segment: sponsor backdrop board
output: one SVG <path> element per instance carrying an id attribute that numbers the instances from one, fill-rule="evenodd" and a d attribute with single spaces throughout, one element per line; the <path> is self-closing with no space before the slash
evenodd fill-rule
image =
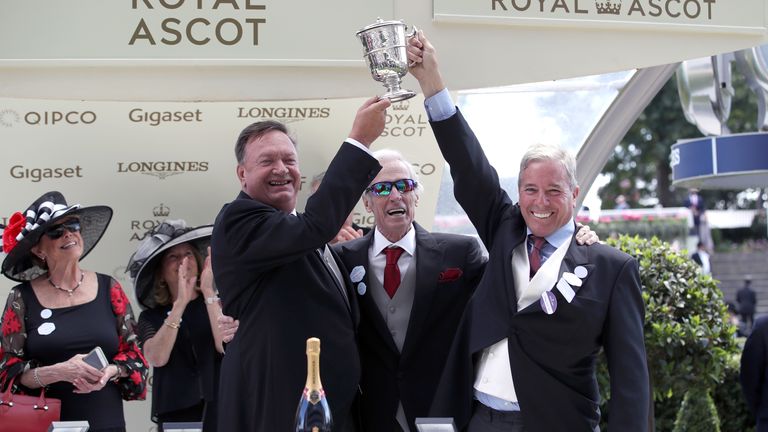
<path id="1" fill-rule="evenodd" d="M 131 300 L 136 316 L 140 312 L 129 277 L 124 273 L 127 262 L 146 232 L 167 218 L 184 219 L 191 225 L 211 224 L 223 204 L 234 199 L 240 189 L 235 172 L 234 143 L 242 128 L 257 120 L 274 119 L 286 122 L 297 140 L 302 178 L 302 188 L 298 203 L 299 211 L 304 206 L 312 177 L 325 169 L 350 129 L 355 114 L 364 99 L 313 100 L 286 102 L 165 103 L 87 102 L 41 100 L 0 99 L 0 140 L 3 150 L 0 166 L 1 185 L 0 218 L 4 224 L 13 212 L 22 211 L 45 191 L 60 190 L 71 204 L 80 203 L 84 206 L 101 204 L 113 207 L 114 217 L 103 239 L 82 263 L 85 269 L 109 274 L 120 282 Z M 389 109 L 385 134 L 374 143 L 373 149 L 392 148 L 399 150 L 413 163 L 425 187 L 418 209 L 418 222 L 431 229 L 444 164 L 436 145 L 423 108 L 423 100 L 420 96 Z M 128 431 L 155 431 L 150 419 L 150 403 L 145 402 L 125 402 Z M 359 204 L 354 213 L 355 222 L 371 226 L 373 217 Z M 9 289 L 16 284 L 2 276 L 0 280 L 0 296 L 4 305 Z"/>

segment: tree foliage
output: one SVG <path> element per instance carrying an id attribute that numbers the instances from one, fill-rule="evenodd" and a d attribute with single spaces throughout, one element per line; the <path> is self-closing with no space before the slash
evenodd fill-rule
<path id="1" fill-rule="evenodd" d="M 669 158 L 671 146 L 679 140 L 702 137 L 701 131 L 686 120 L 680 104 L 676 80 L 674 74 L 641 114 L 617 147 L 614 153 L 605 166 L 602 173 L 610 177 L 610 182 L 598 191 L 603 208 L 613 208 L 616 197 L 623 194 L 631 208 L 642 208 L 641 202 L 647 204 L 656 201 L 664 207 L 680 206 L 688 191 L 673 188 Z M 755 95 L 751 92 L 742 75 L 734 69 L 732 84 L 735 92 L 727 125 L 731 133 L 757 132 L 757 104 Z M 726 208 L 734 206 L 755 208 L 755 201 L 738 203 L 737 194 L 741 191 L 703 191 L 702 195 L 709 208 Z"/>

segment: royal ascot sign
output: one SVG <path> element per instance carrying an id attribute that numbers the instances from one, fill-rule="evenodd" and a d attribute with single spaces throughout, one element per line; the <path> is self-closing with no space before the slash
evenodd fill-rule
<path id="1" fill-rule="evenodd" d="M 3 5 L 0 15 L 0 39 L 14 42 L 3 45 L 2 60 L 159 60 L 216 60 L 220 63 L 248 63 L 278 65 L 358 65 L 361 59 L 353 35 L 360 25 L 372 21 L 378 16 L 390 16 L 393 11 L 392 0 L 326 0 L 322 2 L 296 2 L 272 0 L 72 0 L 66 1 L 27 0 Z M 339 12 L 344 14 L 343 23 L 337 20 Z"/>
<path id="2" fill-rule="evenodd" d="M 765 0 L 485 0 L 481 1 L 451 0 L 434 0 L 435 8 L 434 16 L 437 21 L 462 22 L 480 22 L 515 25 L 544 25 L 580 27 L 662 28 L 683 31 L 700 31 L 730 33 L 760 33 L 765 31 L 766 19 Z"/>

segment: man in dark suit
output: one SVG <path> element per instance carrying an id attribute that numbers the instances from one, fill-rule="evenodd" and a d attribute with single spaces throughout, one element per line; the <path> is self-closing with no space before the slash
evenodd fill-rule
<path id="1" fill-rule="evenodd" d="M 574 209 L 579 191 L 575 174 L 575 158 L 559 148 L 542 145 L 532 146 L 523 158 L 518 183 L 520 202 L 513 205 L 473 133 L 452 102 L 439 73 L 434 49 L 421 33 L 409 43 L 409 60 L 415 63 L 410 72 L 419 80 L 432 127 L 444 158 L 450 164 L 456 199 L 462 205 L 489 251 L 489 263 L 461 321 L 431 412 L 433 416 L 453 416 L 458 426 L 471 431 L 509 431 L 546 432 L 599 430 L 599 396 L 595 367 L 598 353 L 604 349 L 610 373 L 609 431 L 647 432 L 648 427 L 649 383 L 643 333 L 644 312 L 637 260 L 613 248 L 603 245 L 580 246 L 573 241 Z"/>
<path id="2" fill-rule="evenodd" d="M 689 194 L 684 201 L 684 206 L 690 209 L 692 216 L 694 225 L 692 233 L 700 238 L 701 236 L 701 219 L 706 209 L 704 201 L 700 194 L 698 189 L 693 188 L 689 190 Z"/>
<path id="3" fill-rule="evenodd" d="M 751 330 L 754 324 L 754 316 L 756 308 L 756 292 L 751 287 L 752 280 L 749 274 L 744 281 L 744 286 L 737 291 L 736 298 L 739 313 L 747 331 Z"/>
<path id="4" fill-rule="evenodd" d="M 766 382 L 768 358 L 768 317 L 758 319 L 745 343 L 741 358 L 740 379 L 742 390 L 746 400 L 748 408 L 755 417 L 757 425 L 756 432 L 768 432 L 768 386 Z"/>
<path id="5" fill-rule="evenodd" d="M 334 246 L 350 273 L 357 294 L 361 315 L 359 343 L 362 367 L 361 387 L 362 393 L 361 403 L 364 431 L 369 432 L 415 431 L 414 418 L 426 417 L 449 349 L 465 305 L 481 276 L 486 261 L 476 238 L 457 234 L 430 233 L 414 222 L 416 208 L 422 188 L 413 166 L 395 150 L 381 150 L 373 153 L 383 168 L 363 196 L 366 210 L 374 215 L 375 229 L 362 237 Z"/>
<path id="6" fill-rule="evenodd" d="M 351 407 L 358 391 L 360 368 L 356 339 L 357 306 L 349 285 L 349 280 L 326 243 L 334 237 L 364 190 L 381 168 L 366 148 L 383 132 L 387 100 L 372 98 L 359 109 L 349 136 L 330 164 L 325 180 L 318 190 L 308 201 L 304 214 L 295 214 L 295 203 L 301 179 L 295 145 L 282 123 L 268 121 L 255 123 L 242 130 L 236 145 L 237 175 L 243 189 L 235 200 L 224 206 L 216 219 L 211 244 L 213 269 L 225 314 L 241 321 L 238 331 L 228 347 L 221 368 L 218 429 L 224 431 L 292 431 L 296 407 L 304 387 L 306 366 L 305 343 L 309 337 L 319 337 L 322 344 L 321 378 L 332 410 L 335 431 L 353 431 Z"/>
<path id="7" fill-rule="evenodd" d="M 697 244 L 697 250 L 691 255 L 691 259 L 701 267 L 702 274 L 711 274 L 711 266 L 710 255 L 705 246 L 703 242 L 699 241 Z"/>

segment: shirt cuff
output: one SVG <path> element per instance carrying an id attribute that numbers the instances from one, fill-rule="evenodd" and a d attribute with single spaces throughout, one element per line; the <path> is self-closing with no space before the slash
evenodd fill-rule
<path id="1" fill-rule="evenodd" d="M 441 121 L 447 119 L 455 114 L 457 110 L 453 101 L 447 88 L 444 88 L 439 92 L 425 100 L 424 103 L 428 117 L 430 121 Z"/>
<path id="2" fill-rule="evenodd" d="M 367 154 L 372 156 L 371 152 L 367 147 L 363 145 L 358 141 L 352 138 L 348 138 L 344 141 L 366 152 Z"/>

